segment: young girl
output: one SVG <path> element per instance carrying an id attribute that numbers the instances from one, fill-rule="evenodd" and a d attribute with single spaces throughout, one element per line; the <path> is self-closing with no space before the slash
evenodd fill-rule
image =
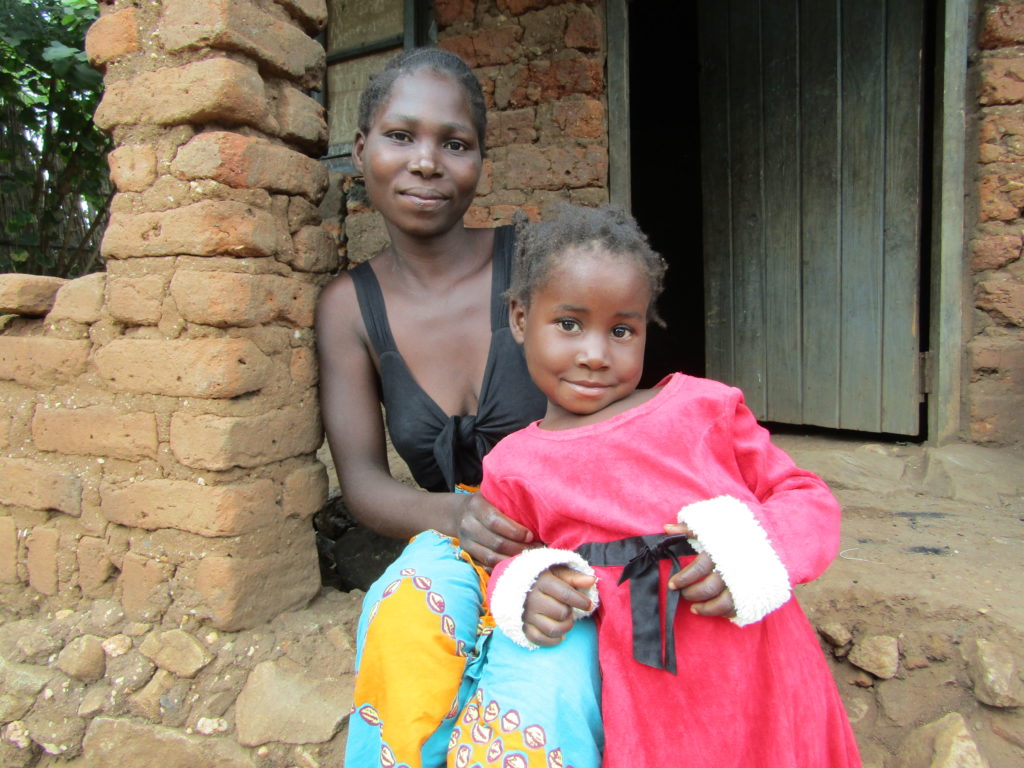
<path id="1" fill-rule="evenodd" d="M 836 768 L 860 765 L 857 749 L 839 697 L 813 631 L 791 591 L 791 586 L 823 573 L 838 548 L 839 508 L 820 478 L 793 465 L 746 408 L 739 390 L 711 381 L 675 373 L 650 390 L 639 390 L 647 321 L 652 318 L 665 267 L 627 213 L 613 209 L 593 210 L 565 207 L 555 220 L 530 227 L 521 235 L 510 293 L 511 332 L 523 347 L 531 378 L 548 399 L 545 418 L 502 440 L 484 460 L 483 495 L 552 548 L 530 550 L 496 567 L 490 585 L 491 607 L 500 628 L 512 640 L 528 647 L 554 644 L 568 630 L 568 616 L 600 606 L 597 613 L 605 737 L 604 766 L 696 765 L 717 768 Z M 456 766 L 486 765 L 501 753 L 502 683 L 485 675 L 461 719 L 448 760 Z M 497 726 L 471 743 L 464 732 L 481 722 Z"/>

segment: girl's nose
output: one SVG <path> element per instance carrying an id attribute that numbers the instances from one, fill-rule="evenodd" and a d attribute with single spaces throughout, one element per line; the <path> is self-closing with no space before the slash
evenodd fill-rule
<path id="1" fill-rule="evenodd" d="M 421 146 L 410 161 L 408 168 L 411 172 L 422 176 L 426 178 L 432 177 L 440 174 L 440 167 L 431 148 L 424 146 Z"/>
<path id="2" fill-rule="evenodd" d="M 578 365 L 594 370 L 601 369 L 608 366 L 608 346 L 607 341 L 602 334 L 588 334 L 581 342 L 575 359 Z"/>

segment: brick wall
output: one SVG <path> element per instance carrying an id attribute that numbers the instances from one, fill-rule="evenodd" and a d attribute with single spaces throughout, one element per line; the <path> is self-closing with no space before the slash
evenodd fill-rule
<path id="1" fill-rule="evenodd" d="M 326 670 L 272 666 L 306 642 L 327 645 L 297 654 L 301 662 L 332 657 L 332 671 L 351 673 L 351 611 L 321 611 L 310 623 L 325 631 L 340 621 L 335 642 L 276 631 L 265 624 L 289 609 L 303 609 L 320 590 L 320 578 L 310 517 L 327 499 L 327 474 L 314 455 L 321 444 L 312 326 L 316 292 L 339 262 L 338 244 L 320 225 L 318 205 L 327 187 L 327 174 L 316 160 L 327 138 L 322 108 L 304 92 L 322 81 L 325 51 L 312 38 L 327 21 L 324 0 L 112 0 L 87 35 L 87 54 L 105 74 L 105 93 L 94 120 L 115 139 L 109 167 L 117 190 L 102 247 L 108 270 L 71 281 L 17 274 L 0 280 L 0 423 L 0 743 L 2 765 L 34 765 L 43 751 L 70 759 L 84 749 L 91 765 L 315 765 L 317 755 L 259 746 L 274 741 L 303 744 L 333 741 L 328 762 L 337 765 L 350 682 L 334 681 L 333 693 L 316 689 Z M 292 701 L 296 680 L 317 712 L 267 714 L 266 707 Z M 130 744 L 145 744 L 150 754 L 132 759 Z M 320 719 L 313 734 L 302 725 Z"/>
<path id="2" fill-rule="evenodd" d="M 967 393 L 969 409 L 969 437 L 973 440 L 1008 444 L 1021 442 L 1024 431 L 1024 409 L 1020 408 L 1024 391 L 1024 261 L 1021 256 L 1024 227 L 1024 2 L 1009 0 L 987 1 L 980 22 L 980 89 L 977 97 L 980 108 L 980 143 L 978 161 L 978 220 L 968 258 L 973 282 L 974 309 L 972 337 L 969 343 L 970 377 Z"/>
<path id="3" fill-rule="evenodd" d="M 545 206 L 558 199 L 585 205 L 608 203 L 608 154 L 606 106 L 604 10 L 599 2 L 535 0 L 435 0 L 439 45 L 460 55 L 472 66 L 482 84 L 488 108 L 487 151 L 477 197 L 465 220 L 469 226 L 493 226 L 510 222 L 515 211 L 521 209 L 536 220 Z M 364 192 L 350 187 L 345 224 L 350 256 L 354 262 L 373 256 L 388 242 L 379 216 L 367 207 Z"/>

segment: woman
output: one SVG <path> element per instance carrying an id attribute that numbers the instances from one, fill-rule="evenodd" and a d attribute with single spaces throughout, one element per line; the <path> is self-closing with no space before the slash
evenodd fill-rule
<path id="1" fill-rule="evenodd" d="M 507 285 L 512 245 L 511 230 L 466 229 L 461 221 L 474 196 L 483 163 L 486 112 L 479 84 L 462 59 L 441 50 L 422 49 L 402 53 L 368 86 L 361 99 L 353 160 L 365 179 L 369 199 L 384 218 L 391 244 L 366 264 L 334 280 L 321 294 L 317 316 L 322 406 L 328 438 L 348 508 L 362 523 L 383 534 L 403 538 L 421 534 L 367 595 L 360 624 L 355 712 L 350 719 L 346 765 L 443 766 L 455 720 L 501 729 L 512 764 L 598 765 L 601 745 L 599 691 L 592 624 L 583 621 L 556 649 L 531 657 L 531 678 L 523 679 L 518 654 L 527 653 L 491 632 L 482 592 L 486 568 L 532 544 L 530 534 L 476 494 L 454 493 L 458 484 L 478 485 L 482 456 L 505 435 L 543 416 L 545 400 L 531 383 L 520 352 L 510 334 L 503 295 Z M 504 698 L 518 701 L 517 717 L 489 725 L 474 682 L 485 663 L 491 676 L 507 682 Z M 393 442 L 427 495 L 394 481 L 388 472 L 381 409 L 383 403 Z M 463 737 L 472 738 L 472 728 L 462 728 Z"/>

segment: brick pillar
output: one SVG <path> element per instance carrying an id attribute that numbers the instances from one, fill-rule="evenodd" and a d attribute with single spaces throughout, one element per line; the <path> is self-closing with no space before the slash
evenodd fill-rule
<path id="1" fill-rule="evenodd" d="M 967 395 L 970 413 L 969 436 L 976 441 L 1021 444 L 1024 431 L 1024 411 L 1020 408 L 1024 389 L 1024 261 L 1021 257 L 1024 216 L 1024 61 L 1020 58 L 1020 46 L 1024 44 L 1024 5 L 1006 0 L 988 0 L 980 23 L 980 88 L 978 96 L 980 116 L 978 180 L 978 219 L 971 248 L 969 265 L 974 285 L 973 334 L 968 346 L 971 366 Z"/>
<path id="2" fill-rule="evenodd" d="M 303 92 L 322 83 L 325 51 L 311 37 L 327 22 L 324 0 L 164 0 L 139 6 L 119 0 L 104 6 L 86 41 L 90 61 L 105 74 L 105 93 L 94 120 L 115 139 L 109 165 L 117 191 L 102 249 L 107 262 L 103 328 L 90 330 L 93 381 L 110 396 L 93 408 L 39 410 L 31 425 L 37 448 L 107 456 L 95 486 L 101 534 L 78 539 L 78 580 L 83 591 L 97 593 L 109 568 L 119 569 L 116 591 L 129 615 L 141 619 L 194 615 L 226 630 L 250 627 L 308 600 L 320 586 L 310 515 L 326 500 L 326 475 L 314 456 L 323 436 L 318 415 L 312 329 L 315 293 L 338 261 L 336 243 L 321 227 L 316 206 L 327 189 L 327 172 L 307 153 L 318 154 L 327 139 L 322 107 Z M 52 542 L 32 539 L 28 552 L 44 559 Z M 54 585 L 41 574 L 37 588 L 45 592 Z"/>

